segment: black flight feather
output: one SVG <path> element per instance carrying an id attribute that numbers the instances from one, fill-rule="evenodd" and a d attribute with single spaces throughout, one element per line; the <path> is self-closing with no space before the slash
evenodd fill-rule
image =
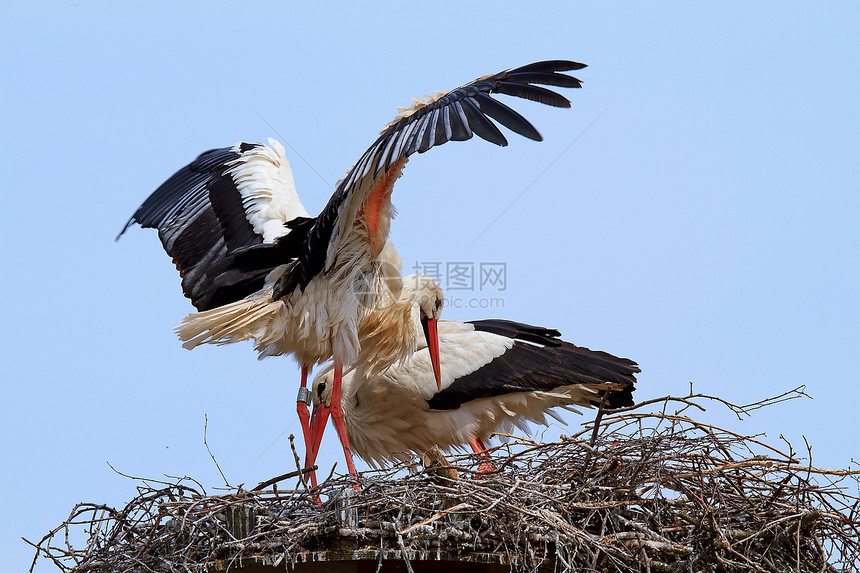
<path id="1" fill-rule="evenodd" d="M 534 101 L 556 107 L 567 108 L 571 107 L 570 101 L 566 98 L 549 89 L 533 85 L 516 83 L 504 81 L 500 82 L 496 90 L 501 93 Z"/>
<path id="2" fill-rule="evenodd" d="M 135 221 L 145 228 L 156 228 L 164 249 L 173 260 L 182 278 L 182 290 L 198 311 L 203 311 L 243 298 L 261 288 L 267 273 L 278 264 L 270 258 L 259 257 L 254 265 L 235 266 L 230 253 L 262 242 L 247 219 L 238 189 L 228 172 L 234 161 L 244 153 L 253 149 L 260 144 L 242 143 L 237 147 L 227 147 L 209 150 L 175 173 L 148 197 L 129 220 L 120 235 Z M 295 258 L 300 250 L 295 242 L 285 243 L 278 255 L 286 250 Z"/>
<path id="3" fill-rule="evenodd" d="M 581 81 L 557 72 L 582 69 L 584 64 L 561 60 L 534 63 L 481 78 L 448 93 L 431 103 L 420 107 L 388 126 L 347 173 L 309 231 L 298 264 L 282 276 L 276 287 L 277 296 L 287 296 L 297 288 L 303 291 L 311 280 L 334 261 L 327 261 L 329 243 L 342 206 L 361 185 L 361 180 L 370 174 L 374 177 L 389 170 L 393 165 L 415 153 L 421 153 L 449 141 L 470 139 L 474 134 L 502 146 L 506 140 L 492 120 L 527 138 L 540 141 L 542 137 L 527 120 L 507 106 L 493 99 L 490 94 L 499 93 L 535 101 L 557 107 L 570 107 L 570 101 L 550 89 L 532 85 L 538 83 L 563 87 L 580 87 Z M 470 104 L 470 98 L 477 102 L 477 112 Z"/>

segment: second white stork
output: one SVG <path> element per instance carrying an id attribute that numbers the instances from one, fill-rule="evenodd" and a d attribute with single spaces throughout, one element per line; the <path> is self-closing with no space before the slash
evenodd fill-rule
<path id="1" fill-rule="evenodd" d="M 474 134 L 500 146 L 508 142 L 493 120 L 527 138 L 541 140 L 538 131 L 520 114 L 493 98 L 490 94 L 505 94 L 559 107 L 571 107 L 568 99 L 540 85 L 574 88 L 582 87 L 579 80 L 562 72 L 584 68 L 583 64 L 567 61 L 545 61 L 483 77 L 447 93 L 435 93 L 400 111 L 342 178 L 325 208 L 315 217 L 308 217 L 296 194 L 290 170 L 280 146 L 244 143 L 204 153 L 158 188 L 131 217 L 125 228 L 134 223 L 158 229 L 163 246 L 183 276 L 182 289 L 198 310 L 183 320 L 177 331 L 188 348 L 205 343 L 223 344 L 252 339 L 261 357 L 292 353 L 302 366 L 303 389 L 309 368 L 329 358 L 334 359 L 332 416 L 347 458 L 351 458 L 339 398 L 343 365 L 355 362 L 360 348 L 358 330 L 369 301 L 366 287 L 381 280 L 377 262 L 388 235 L 392 212 L 391 191 L 409 157 L 452 140 L 469 140 Z M 300 392 L 299 416 L 303 416 Z M 403 345 L 404 354 L 414 350 Z"/>
<path id="2" fill-rule="evenodd" d="M 476 452 L 484 452 L 485 442 L 492 433 L 509 429 L 513 425 L 525 430 L 528 423 L 547 424 L 546 415 L 558 419 L 552 408 L 597 407 L 607 391 L 606 407 L 615 408 L 633 404 L 632 394 L 639 366 L 631 360 L 577 346 L 561 339 L 558 331 L 517 322 L 496 319 L 465 322 L 439 321 L 439 351 L 442 373 L 442 391 L 437 390 L 432 367 L 426 352 L 416 352 L 404 363 L 392 366 L 382 373 L 369 376 L 359 368 L 343 376 L 342 399 L 346 430 L 353 452 L 372 465 L 409 458 L 412 453 L 422 454 L 437 445 L 442 451 L 469 446 Z M 314 380 L 312 390 L 314 409 L 311 426 L 311 436 L 320 436 L 319 422 L 325 423 L 326 412 L 332 405 L 332 372 L 324 370 Z"/>
<path id="3" fill-rule="evenodd" d="M 373 310 L 361 324 L 359 335 L 362 341 L 362 347 L 355 366 L 361 373 L 361 379 L 369 379 L 393 366 L 390 355 L 396 346 L 391 341 L 407 340 L 415 350 L 402 360 L 399 364 L 407 364 L 415 353 L 429 347 L 428 355 L 437 359 L 431 359 L 429 372 L 434 384 L 441 388 L 441 380 L 437 328 L 444 301 L 442 289 L 436 281 L 424 275 L 412 275 L 399 281 L 391 281 L 389 289 L 380 289 L 380 295 L 389 297 L 380 310 Z M 310 423 L 310 438 L 306 452 L 306 467 L 314 465 L 331 407 L 316 409 Z M 390 241 L 384 252 L 386 260 L 394 269 L 393 274 L 398 274 L 401 269 L 400 260 Z M 332 378 L 329 390 L 333 387 L 333 374 L 330 368 L 326 370 Z M 352 461 L 347 457 L 347 466 Z M 444 331 L 451 326 L 443 326 Z"/>

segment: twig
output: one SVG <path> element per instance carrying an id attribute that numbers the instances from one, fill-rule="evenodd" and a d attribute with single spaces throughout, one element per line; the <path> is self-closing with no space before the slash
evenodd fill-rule
<path id="1" fill-rule="evenodd" d="M 406 535 L 416 528 L 426 525 L 440 518 L 464 508 L 471 507 L 469 503 L 464 502 L 448 509 L 442 512 L 437 513 L 426 519 L 412 525 L 398 532 L 398 535 Z"/>
<path id="2" fill-rule="evenodd" d="M 582 474 L 583 476 L 587 474 L 593 453 L 593 449 L 596 442 L 600 426 L 600 422 L 603 416 L 604 408 L 610 393 L 609 388 L 602 394 L 597 413 L 593 422 L 593 427 L 594 427 L 589 444 L 589 449 L 582 467 Z"/>
<path id="3" fill-rule="evenodd" d="M 231 488 L 229 483 L 216 459 L 210 449 L 207 442 L 208 418 L 208 414 L 204 414 L 204 434 L 203 441 L 208 453 L 213 461 L 221 476 L 224 481 L 226 487 Z"/>
<path id="4" fill-rule="evenodd" d="M 270 479 L 260 483 L 251 490 L 253 492 L 262 490 L 281 481 L 302 475 L 318 469 L 318 465 L 314 465 L 299 470 L 295 470 Z"/>

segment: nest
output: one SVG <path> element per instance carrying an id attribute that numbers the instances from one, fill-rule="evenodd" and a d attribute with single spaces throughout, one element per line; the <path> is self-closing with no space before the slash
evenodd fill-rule
<path id="1" fill-rule="evenodd" d="M 189 478 L 166 481 L 139 480 L 137 496 L 121 509 L 94 504 L 78 504 L 67 520 L 35 544 L 36 558 L 48 558 L 63 572 L 142 571 L 212 571 L 256 565 L 306 567 L 309 562 L 365 559 L 382 564 L 388 560 L 406 561 L 406 569 L 425 561 L 493 564 L 502 571 L 720 571 L 860 571 L 859 470 L 821 470 L 803 462 L 787 442 L 777 448 L 760 440 L 696 421 L 684 412 L 709 400 L 719 400 L 740 416 L 757 407 L 803 394 L 801 389 L 743 408 L 703 394 L 656 400 L 629 409 L 601 412 L 582 432 L 545 445 L 513 436 L 491 452 L 494 470 L 487 472 L 484 459 L 471 455 L 451 457 L 452 467 L 410 468 L 403 466 L 361 473 L 359 491 L 349 477 L 330 477 L 311 493 L 296 471 L 292 475 L 293 489 L 278 489 L 288 474 L 250 490 L 211 495 Z M 84 530 L 86 544 L 75 548 L 69 540 Z M 658 403 L 659 411 L 644 411 Z"/>

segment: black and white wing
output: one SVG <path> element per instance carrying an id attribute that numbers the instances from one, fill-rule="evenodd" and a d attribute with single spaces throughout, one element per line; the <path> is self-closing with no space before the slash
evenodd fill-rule
<path id="1" fill-rule="evenodd" d="M 483 77 L 447 93 L 438 93 L 416 101 L 412 107 L 402 110 L 383 130 L 377 139 L 348 171 L 309 232 L 298 264 L 285 272 L 276 288 L 276 296 L 288 294 L 297 288 L 304 289 L 313 277 L 334 265 L 339 246 L 350 232 L 357 217 L 366 217 L 371 228 L 379 213 L 373 211 L 374 202 L 367 198 L 389 193 L 405 162 L 413 153 L 423 153 L 446 142 L 468 140 L 474 135 L 501 146 L 507 145 L 507 140 L 495 122 L 527 138 L 540 141 L 541 136 L 532 124 L 517 112 L 494 98 L 491 94 L 503 94 L 526 99 L 557 107 L 571 107 L 568 99 L 542 85 L 570 88 L 581 88 L 580 80 L 560 72 L 582 69 L 586 66 L 577 62 L 556 60 L 535 63 Z"/>
<path id="2" fill-rule="evenodd" d="M 270 138 L 268 146 L 261 143 L 242 143 L 205 152 L 192 162 L 178 171 L 150 195 L 132 216 L 121 231 L 120 236 L 135 222 L 146 228 L 155 228 L 166 252 L 173 260 L 182 277 L 183 292 L 198 310 L 207 310 L 239 299 L 261 288 L 266 271 L 243 274 L 241 279 L 226 283 L 217 279 L 226 273 L 236 272 L 231 253 L 261 244 L 273 244 L 310 220 L 297 195 L 290 168 L 280 144 Z"/>
<path id="3" fill-rule="evenodd" d="M 443 364 L 443 373 L 451 373 L 452 366 L 461 370 L 452 382 L 427 400 L 429 408 L 435 410 L 451 410 L 473 400 L 498 396 L 515 392 L 548 391 L 564 386 L 581 385 L 594 389 L 610 389 L 606 407 L 615 408 L 633 404 L 632 394 L 636 380 L 635 376 L 640 370 L 637 364 L 631 360 L 614 356 L 608 353 L 577 346 L 560 339 L 558 331 L 506 320 L 494 319 L 468 322 L 478 331 L 508 338 L 512 343 L 504 345 L 472 345 L 476 352 L 481 352 L 487 356 L 473 356 L 474 365 L 471 369 L 465 361 L 462 365 Z"/>

